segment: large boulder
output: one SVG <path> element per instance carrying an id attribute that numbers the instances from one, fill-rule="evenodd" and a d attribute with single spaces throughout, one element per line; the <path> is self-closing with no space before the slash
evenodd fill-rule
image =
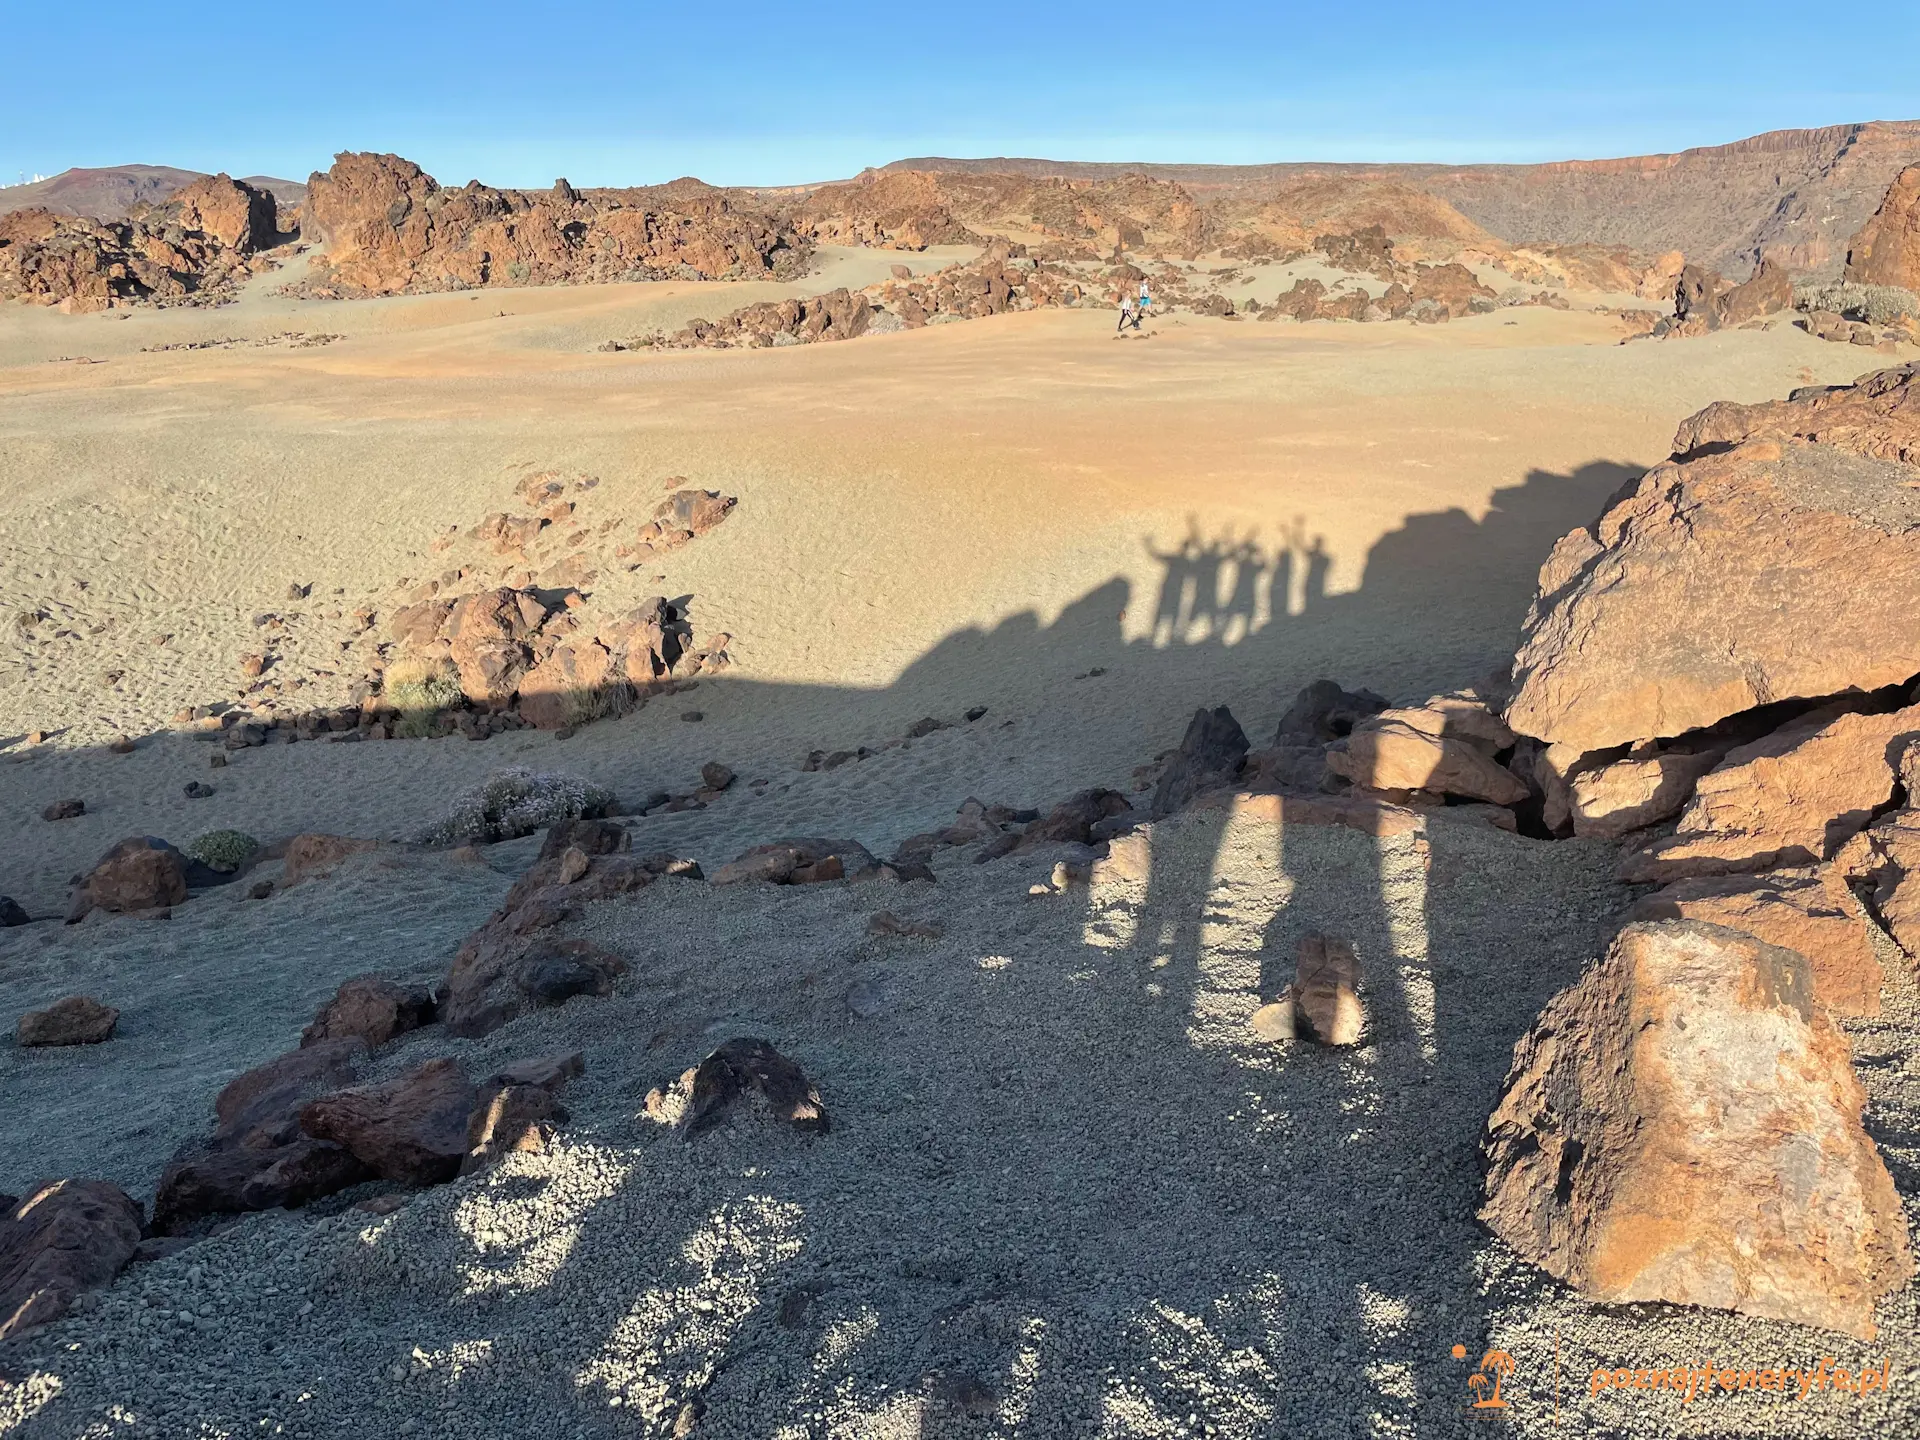
<path id="1" fill-rule="evenodd" d="M 143 1233 L 140 1207 L 116 1186 L 103 1181 L 61 1180 L 41 1182 L 0 1211 L 0 1343 L 62 1316 L 78 1293 L 111 1281 L 132 1257 Z"/>
<path id="2" fill-rule="evenodd" d="M 1892 286 L 1920 292 L 1920 164 L 1903 169 L 1893 180 L 1878 210 L 1851 242 L 1846 264 L 1845 279 L 1858 284 Z"/>
<path id="3" fill-rule="evenodd" d="M 277 204 L 273 195 L 222 173 L 201 178 L 171 194 L 159 208 L 160 217 L 189 231 L 197 231 L 242 256 L 277 244 Z"/>
<path id="4" fill-rule="evenodd" d="M 1707 1306 L 1874 1336 L 1874 1301 L 1914 1275 L 1904 1212 L 1886 1168 L 1860 1123 L 1865 1096 L 1852 1071 L 1847 1043 L 1815 1002 L 1813 978 L 1802 956 L 1717 926 L 1676 922 L 1631 925 L 1621 933 L 1605 960 L 1550 1003 L 1516 1048 L 1513 1066 L 1482 1143 L 1488 1171 L 1482 1217 L 1505 1242 L 1591 1299 L 1607 1303 L 1660 1301 Z"/>
<path id="5" fill-rule="evenodd" d="M 1421 706 L 1385 710 L 1358 723 L 1344 742 L 1336 742 L 1326 756 L 1330 769 L 1363 788 L 1388 791 L 1422 790 L 1500 805 L 1513 805 L 1529 797 L 1528 785 L 1492 757 L 1515 742 L 1513 733 L 1472 696 L 1438 696 Z"/>
<path id="6" fill-rule="evenodd" d="M 1681 427 L 1676 460 L 1655 468 L 1589 527 L 1574 531 L 1557 545 L 1545 566 L 1515 664 L 1516 691 L 1504 717 L 1517 732 L 1587 753 L 1683 733 L 1774 701 L 1884 688 L 1920 672 L 1920 510 L 1920 401 L 1905 370 L 1874 376 L 1847 391 L 1769 406 L 1704 412 Z M 1803 430 L 1819 443 L 1795 440 Z"/>
<path id="7" fill-rule="evenodd" d="M 344 982 L 302 1033 L 301 1047 L 356 1036 L 375 1049 L 397 1035 L 431 1023 L 436 1017 L 435 999 L 423 987 L 399 984 L 378 975 L 369 974 L 353 977 Z"/>
<path id="8" fill-rule="evenodd" d="M 116 913 L 131 913 L 170 907 L 187 899 L 187 862 L 180 852 L 165 841 L 152 837 L 130 837 L 115 844 L 85 877 L 72 902 L 67 923 L 75 923 L 95 909 Z"/>
<path id="9" fill-rule="evenodd" d="M 1886 713 L 1834 713 L 1834 707 L 1821 708 L 1752 744 L 1732 749 L 1718 766 L 1700 778 L 1675 833 L 1624 859 L 1621 877 L 1636 881 L 1663 881 L 1689 875 L 1727 874 L 1818 863 L 1833 858 L 1842 844 L 1893 799 L 1898 781 L 1893 765 L 1909 740 L 1920 735 L 1920 705 Z"/>

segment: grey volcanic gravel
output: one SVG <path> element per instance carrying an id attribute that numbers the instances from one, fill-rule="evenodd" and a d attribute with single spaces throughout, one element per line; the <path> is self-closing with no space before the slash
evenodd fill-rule
<path id="1" fill-rule="evenodd" d="M 1596 842 L 1539 843 L 1458 822 L 1388 841 L 1196 810 L 1154 828 L 1151 877 L 1027 897 L 1058 857 L 1045 849 L 978 867 L 944 851 L 937 884 L 726 888 L 675 879 L 595 907 L 573 929 L 629 959 L 614 996 L 526 1016 L 479 1042 L 415 1031 L 381 1054 L 383 1074 L 447 1052 L 479 1074 L 517 1057 L 580 1047 L 588 1068 L 564 1096 L 574 1118 L 556 1147 L 413 1198 L 384 1218 L 349 1208 L 376 1185 L 304 1211 L 252 1216 L 166 1259 L 136 1267 L 72 1316 L 1 1353 L 0 1435 L 51 1436 L 790 1437 L 1476 1436 L 1897 1435 L 1920 1429 L 1907 1363 L 1920 1361 L 1913 1292 L 1883 1303 L 1877 1343 L 1669 1306 L 1592 1307 L 1517 1261 L 1476 1224 L 1476 1140 L 1518 1037 L 1547 998 L 1599 953 L 1628 895 L 1609 879 L 1614 851 Z M 834 1122 L 813 1139 L 749 1115 L 690 1143 L 645 1116 L 644 1094 L 732 1035 L 763 1035 L 806 1068 Z M 1257 1040 L 1248 1018 L 1288 982 L 1298 937 L 1314 929 L 1349 937 L 1359 953 L 1370 1028 L 1351 1050 Z M 1596 1365 L 1859 1363 L 1891 1354 L 1895 1385 L 1886 1396 L 1587 1394 Z M 1869 1117 L 1911 1211 L 1916 1199 L 1914 997 L 1902 988 L 1883 1019 L 1850 1028 L 1875 1106 Z M 350 877 L 334 912 L 307 911 L 304 943 L 326 955 L 344 925 L 377 926 L 380 901 Z M 1495 1347 L 1514 1356 L 1501 1416 L 1469 1410 L 1468 1373 Z M 866 922 L 878 909 L 946 926 L 943 939 L 869 937 Z M 856 984 L 886 999 L 863 1016 L 846 1003 Z"/>

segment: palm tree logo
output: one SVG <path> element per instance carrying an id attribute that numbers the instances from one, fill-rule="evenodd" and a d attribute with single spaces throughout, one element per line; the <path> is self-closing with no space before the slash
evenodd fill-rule
<path id="1" fill-rule="evenodd" d="M 1468 1378 L 1468 1386 L 1474 1397 L 1471 1408 L 1507 1409 L 1509 1402 L 1501 1396 L 1502 1382 L 1515 1370 L 1516 1362 L 1510 1353 L 1495 1349 L 1486 1352 L 1480 1363 L 1479 1370 Z"/>

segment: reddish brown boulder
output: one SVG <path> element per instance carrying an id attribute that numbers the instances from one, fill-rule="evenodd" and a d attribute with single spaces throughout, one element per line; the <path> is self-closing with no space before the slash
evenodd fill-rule
<path id="1" fill-rule="evenodd" d="M 1444 307 L 1448 315 L 1457 319 L 1473 312 L 1474 301 L 1491 301 L 1496 298 L 1493 290 L 1479 281 L 1466 266 L 1454 262 L 1435 266 L 1418 265 L 1411 293 L 1413 304 L 1431 300 Z"/>
<path id="2" fill-rule="evenodd" d="M 113 1035 L 120 1012 L 85 996 L 74 995 L 63 998 L 44 1010 L 27 1012 L 20 1017 L 17 1029 L 17 1043 L 24 1047 L 50 1047 L 102 1043 Z"/>
<path id="3" fill-rule="evenodd" d="M 330 875 L 350 856 L 377 848 L 379 841 L 318 833 L 304 833 L 287 842 L 281 886 L 287 888 L 309 879 L 320 878 Z"/>
<path id="4" fill-rule="evenodd" d="M 357 976 L 345 981 L 302 1033 L 301 1047 L 349 1037 L 359 1037 L 370 1048 L 377 1048 L 395 1036 L 431 1023 L 436 1016 L 434 999 L 423 987 L 402 986 L 375 974 Z"/>
<path id="5" fill-rule="evenodd" d="M 1522 1255 L 1602 1304 L 1656 1301 L 1707 1306 L 1874 1336 L 1874 1301 L 1914 1275 L 1904 1213 L 1884 1164 L 1860 1124 L 1865 1096 L 1852 1071 L 1847 1043 L 1812 999 L 1813 979 L 1803 957 L 1718 926 L 1680 922 L 1627 927 L 1602 963 L 1552 1001 L 1522 1042 L 1482 1144 L 1488 1172 L 1482 1219 Z"/>
<path id="6" fill-rule="evenodd" d="M 632 704 L 632 691 L 609 649 L 594 639 L 562 643 L 519 681 L 519 712 L 523 720 L 540 729 L 558 729 L 625 711 Z"/>
<path id="7" fill-rule="evenodd" d="M 1769 259 L 1763 259 L 1751 278 L 1720 295 L 1715 302 L 1715 316 L 1720 325 L 1733 326 L 1793 308 L 1792 280 L 1786 270 Z"/>
<path id="8" fill-rule="evenodd" d="M 1920 434 L 1915 418 L 1883 419 L 1883 401 L 1911 393 L 1911 375 L 1894 384 L 1865 383 L 1876 395 L 1833 410 L 1853 428 L 1830 436 L 1802 406 L 1784 406 L 1819 433 L 1819 444 L 1749 441 L 1723 453 L 1712 449 L 1750 417 L 1694 417 L 1676 443 L 1696 440 L 1708 450 L 1656 468 L 1597 521 L 1561 540 L 1545 566 L 1515 665 L 1517 689 L 1504 717 L 1516 731 L 1584 753 L 1690 731 L 1770 702 L 1899 684 L 1920 673 L 1920 533 L 1920 449 L 1901 437 Z M 1863 458 L 1859 451 L 1884 448 L 1911 461 Z M 1752 423 L 1776 429 L 1788 422 L 1778 409 Z"/>
<path id="9" fill-rule="evenodd" d="M 300 1109 L 299 1122 L 308 1135 L 341 1146 L 380 1178 L 416 1185 L 440 1184 L 457 1176 L 468 1149 L 468 1125 L 478 1094 L 457 1059 L 435 1059 L 395 1080 L 382 1084 L 340 1091 L 309 1102 Z"/>
<path id="10" fill-rule="evenodd" d="M 756 881 L 775 884 L 803 884 L 873 874 L 879 863 L 858 841 L 813 837 L 784 840 L 753 847 L 714 872 L 708 883 L 719 886 Z"/>
<path id="11" fill-rule="evenodd" d="M 116 844 L 87 875 L 75 895 L 67 919 L 72 924 L 97 908 L 113 913 L 127 913 L 158 909 L 182 903 L 187 899 L 186 864 L 183 855 L 166 842 L 152 837 L 131 837 Z"/>
<path id="12" fill-rule="evenodd" d="M 1849 1016 L 1878 1016 L 1883 973 L 1865 922 L 1840 889 L 1838 876 L 1815 869 L 1787 869 L 1760 876 L 1700 877 L 1680 880 L 1640 900 L 1630 914 L 1633 921 L 1692 920 L 1733 929 L 1805 957 L 1814 982 L 1814 998 L 1833 1013 Z"/>
<path id="13" fill-rule="evenodd" d="M 1893 286 L 1920 293 L 1920 164 L 1903 169 L 1893 181 L 1875 214 L 1851 241 L 1844 278 L 1857 284 Z"/>
<path id="14" fill-rule="evenodd" d="M 342 1147 L 306 1134 L 299 1125 L 299 1111 L 307 1099 L 351 1082 L 368 1049 L 360 1037 L 327 1040 L 285 1054 L 233 1079 L 215 1101 L 216 1126 L 210 1138 L 181 1147 L 163 1171 L 155 1197 L 153 1227 L 157 1234 L 175 1233 L 207 1215 L 296 1206 L 367 1179 L 367 1167 Z"/>
<path id="15" fill-rule="evenodd" d="M 1664 750 L 1649 746 L 1648 751 L 1576 772 L 1566 782 L 1565 809 L 1576 835 L 1614 838 L 1678 814 L 1691 796 L 1697 779 L 1719 763 L 1721 752 L 1711 748 L 1698 751 Z"/>
<path id="16" fill-rule="evenodd" d="M 1700 779 L 1675 833 L 1622 860 L 1621 877 L 1636 881 L 1663 881 L 1687 876 L 1751 872 L 1826 861 L 1893 798 L 1897 782 L 1893 764 L 1909 739 L 1920 735 L 1920 705 L 1888 714 L 1834 713 L 1825 707 L 1754 743 L 1731 750 L 1720 764 Z"/>
<path id="17" fill-rule="evenodd" d="M 132 1257 L 141 1239 L 142 1217 L 139 1206 L 118 1187 L 102 1181 L 60 1180 L 39 1183 L 0 1212 L 0 1344 L 63 1316 L 77 1294 L 111 1281 Z"/>
<path id="18" fill-rule="evenodd" d="M 440 996 L 439 1013 L 450 1034 L 469 1037 L 487 1034 L 529 1008 L 559 1005 L 578 995 L 604 996 L 612 993 L 613 980 L 627 969 L 624 959 L 585 940 L 530 939 L 508 923 L 484 928 L 469 940 L 456 956 Z M 531 901 L 516 914 L 524 916 L 538 901 Z"/>

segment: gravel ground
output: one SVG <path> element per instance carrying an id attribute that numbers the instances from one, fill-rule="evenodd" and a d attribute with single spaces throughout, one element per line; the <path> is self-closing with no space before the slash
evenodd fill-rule
<path id="1" fill-rule="evenodd" d="M 287 1435 L 841 1437 L 1474 1435 L 1494 1422 L 1531 1435 L 1913 1434 L 1920 1406 L 1903 1370 L 1920 1329 L 1911 1291 L 1883 1304 L 1877 1343 L 1671 1306 L 1591 1307 L 1520 1263 L 1477 1226 L 1475 1142 L 1516 1040 L 1547 997 L 1600 951 L 1621 901 L 1606 847 L 1536 843 L 1462 824 L 1390 841 L 1197 811 L 1156 828 L 1151 879 L 1028 898 L 1055 858 L 1044 852 L 977 867 L 950 851 L 937 886 L 712 889 L 676 880 L 595 908 L 579 929 L 632 961 L 615 997 L 527 1017 L 476 1043 L 420 1031 L 384 1053 L 384 1072 L 457 1053 L 471 1070 L 572 1045 L 587 1053 L 563 1143 L 374 1216 L 349 1208 L 375 1185 L 304 1211 L 253 1216 L 166 1260 L 135 1267 L 75 1315 L 13 1347 L 0 1433 L 29 1437 Z M 833 1117 L 831 1134 L 807 1140 L 750 1115 L 689 1145 L 645 1117 L 644 1093 L 734 1034 L 763 1034 L 806 1067 Z M 1315 928 L 1351 937 L 1361 955 L 1371 1021 L 1362 1044 L 1345 1053 L 1254 1039 L 1247 1017 L 1289 979 L 1296 940 Z M 1828 1354 L 1851 1368 L 1885 1353 L 1895 1362 L 1890 1395 L 1723 1396 L 1686 1405 L 1651 1391 L 1588 1395 L 1592 1368 L 1668 1363 L 1795 1366 Z M 1886 1018 L 1854 1029 L 1877 1132 L 1908 1204 L 1915 1202 L 1913 996 L 1902 992 Z M 326 953 L 382 916 L 364 870 L 330 883 L 344 904 L 305 916 L 305 952 Z M 1469 1410 L 1468 1375 L 1490 1347 L 1515 1356 L 1501 1419 Z M 868 938 L 865 921 L 880 907 L 947 926 L 939 941 Z"/>

